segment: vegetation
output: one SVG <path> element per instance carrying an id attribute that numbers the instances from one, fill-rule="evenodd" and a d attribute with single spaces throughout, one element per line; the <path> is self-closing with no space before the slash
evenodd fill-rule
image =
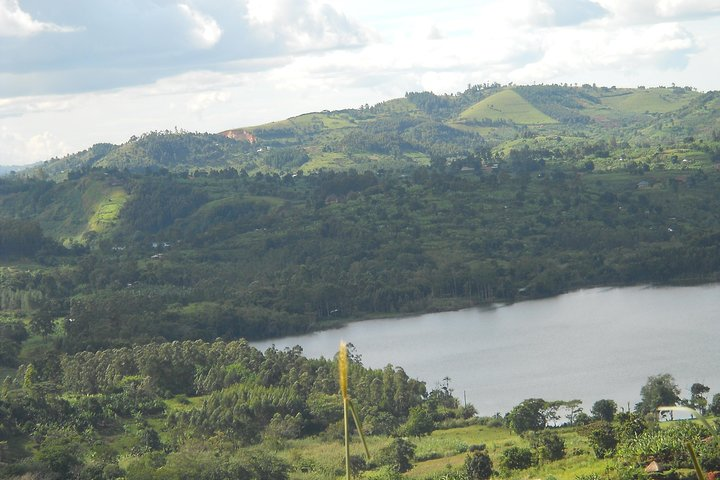
<path id="1" fill-rule="evenodd" d="M 103 145 L 0 179 L 0 369 L 7 377 L 0 391 L 0 477 L 7 478 L 143 479 L 147 478 L 334 479 L 339 477 L 481 479 L 502 475 L 514 478 L 611 479 L 640 478 L 645 464 L 656 459 L 678 475 L 693 467 L 693 454 L 705 470 L 720 469 L 718 445 L 704 441 L 713 429 L 690 422 L 658 423 L 656 407 L 680 403 L 718 415 L 720 396 L 698 382 L 685 400 L 669 373 L 649 377 L 634 412 L 618 411 L 614 400 L 598 399 L 586 415 L 579 400 L 551 401 L 530 397 L 502 417 L 478 419 L 471 405 L 461 407 L 447 383 L 432 391 L 397 367 L 366 369 L 351 347 L 339 360 L 306 360 L 300 349 L 256 351 L 245 341 L 332 327 L 355 318 L 438 310 L 548 296 L 583 287 L 648 283 L 701 283 L 720 279 L 720 125 L 718 92 L 701 93 L 688 88 L 626 89 L 548 85 L 517 87 L 477 85 L 455 95 L 415 93 L 371 107 L 303 115 L 280 122 L 213 134 L 151 131 L 122 145 Z M 347 410 L 355 414 L 354 429 L 366 432 L 370 459 L 350 454 L 341 442 L 353 433 Z"/>

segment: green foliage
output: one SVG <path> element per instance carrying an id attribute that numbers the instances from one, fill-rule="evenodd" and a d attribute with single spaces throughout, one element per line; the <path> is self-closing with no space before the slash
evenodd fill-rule
<path id="1" fill-rule="evenodd" d="M 638 413 L 632 412 L 622 412 L 617 414 L 616 415 L 616 420 L 615 424 L 619 438 L 623 440 L 628 440 L 638 436 L 649 429 L 648 423 L 645 418 Z"/>
<path id="2" fill-rule="evenodd" d="M 601 399 L 594 403 L 591 409 L 592 414 L 595 419 L 600 420 L 607 422 L 612 422 L 617 411 L 617 405 L 615 401 L 608 399 Z"/>
<path id="3" fill-rule="evenodd" d="M 676 383 L 674 378 L 669 374 L 662 374 L 649 377 L 646 383 L 641 389 L 641 402 L 636 405 L 636 410 L 642 414 L 654 413 L 658 407 L 676 405 L 680 399 L 679 396 L 680 390 Z"/>
<path id="4" fill-rule="evenodd" d="M 533 458 L 532 451 L 528 448 L 517 446 L 512 446 L 503 452 L 500 458 L 500 467 L 504 470 L 508 471 L 513 470 L 520 470 L 528 468 L 533 465 Z"/>
<path id="5" fill-rule="evenodd" d="M 35 254 L 48 242 L 45 238 L 41 227 L 35 222 L 31 221 L 0 217 L 0 258 L 8 258 L 18 256 L 30 256 Z"/>
<path id="6" fill-rule="evenodd" d="M 547 423 L 544 413 L 547 404 L 546 400 L 533 398 L 527 399 L 515 407 L 507 414 L 506 419 L 508 424 L 516 433 L 520 434 L 529 431 L 536 431 L 544 429 Z"/>
<path id="7" fill-rule="evenodd" d="M 414 457 L 416 445 L 403 438 L 399 437 L 392 440 L 390 444 L 384 447 L 376 454 L 375 459 L 379 464 L 388 466 L 394 471 L 398 473 L 403 473 L 408 471 L 413 467 L 411 462 Z"/>
<path id="8" fill-rule="evenodd" d="M 684 421 L 675 423 L 668 428 L 663 428 L 646 432 L 622 444 L 618 451 L 620 457 L 642 464 L 653 460 L 673 468 L 692 468 L 692 464 L 688 449 L 685 447 L 688 443 L 698 448 L 703 440 L 709 433 L 705 427 L 696 423 Z M 713 458 L 717 458 L 718 454 L 713 446 L 709 449 L 703 449 L 704 453 L 714 453 Z"/>
<path id="9" fill-rule="evenodd" d="M 717 394 L 713 395 L 712 400 L 709 406 L 709 410 L 712 414 L 716 415 L 720 415 L 720 393 L 715 393 Z"/>
<path id="10" fill-rule="evenodd" d="M 647 189 L 638 189 L 635 175 L 596 171 L 578 177 L 570 168 L 551 167 L 549 163 L 566 155 L 551 145 L 517 142 L 499 157 L 483 145 L 458 155 L 449 163 L 402 172 L 329 172 L 299 176 L 210 174 L 190 177 L 179 174 L 135 176 L 120 172 L 90 172 L 75 179 L 43 187 L 15 179 L 14 191 L 0 196 L 0 212 L 20 211 L 19 216 L 36 219 L 43 229 L 74 238 L 93 216 L 94 207 L 83 207 L 83 197 L 93 206 L 119 188 L 128 195 L 114 225 L 89 239 L 90 251 L 76 245 L 62 256 L 42 255 L 52 266 L 19 271 L 4 269 L 0 276 L 0 307 L 40 314 L 45 303 L 53 318 L 73 319 L 57 326 L 65 352 L 101 349 L 155 341 L 259 338 L 305 332 L 359 316 L 420 311 L 545 296 L 592 285 L 714 280 L 720 267 L 717 242 L 720 220 L 707 212 L 720 211 L 716 190 L 719 175 L 714 171 L 686 171 L 687 180 L 674 193 L 667 182 L 678 177 L 678 171 L 655 172 Z M 68 217 L 61 206 L 77 216 L 65 228 L 52 219 Z M 667 231 L 667 218 L 678 218 L 672 232 Z M 45 199 L 41 206 L 32 202 L 35 195 Z"/>
<path id="11" fill-rule="evenodd" d="M 487 452 L 483 450 L 475 451 L 470 455 L 466 456 L 464 465 L 468 480 L 487 480 L 493 475 L 493 464 L 491 459 Z"/>
<path id="12" fill-rule="evenodd" d="M 532 449 L 534 449 L 536 456 L 539 461 L 556 461 L 565 457 L 565 443 L 558 433 L 549 431 L 542 431 L 540 432 L 531 432 L 528 436 L 528 441 Z"/>
<path id="13" fill-rule="evenodd" d="M 46 436 L 40 444 L 35 455 L 40 464 L 48 471 L 56 474 L 63 478 L 69 478 L 72 470 L 81 463 L 80 453 L 78 448 L 79 440 L 78 436 L 69 432 L 59 430 L 52 432 Z"/>
<path id="14" fill-rule="evenodd" d="M 710 390 L 710 388 L 700 383 L 694 383 L 691 387 L 690 391 L 691 393 L 691 398 L 689 399 L 690 407 L 696 409 L 702 414 L 704 414 L 707 408 L 707 400 L 705 396 Z"/>
<path id="15" fill-rule="evenodd" d="M 402 434 L 409 436 L 420 436 L 429 435 L 434 430 L 435 426 L 432 417 L 425 406 L 417 406 L 410 409 L 407 422 L 401 427 Z"/>
<path id="16" fill-rule="evenodd" d="M 618 437 L 611 423 L 604 421 L 600 421 L 585 427 L 589 433 L 589 441 L 597 458 L 608 458 L 614 456 L 616 448 L 618 444 Z"/>

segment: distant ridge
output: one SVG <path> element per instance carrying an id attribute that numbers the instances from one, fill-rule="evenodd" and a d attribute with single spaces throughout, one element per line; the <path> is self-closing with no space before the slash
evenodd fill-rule
<path id="1" fill-rule="evenodd" d="M 613 138 L 615 142 L 670 145 L 679 137 L 706 137 L 710 142 L 720 129 L 717 92 L 702 93 L 688 87 L 626 88 L 558 85 L 506 86 L 485 84 L 473 86 L 458 94 L 438 95 L 428 92 L 415 92 L 371 106 L 333 111 L 319 111 L 265 124 L 228 129 L 217 134 L 168 131 L 145 133 L 121 145 L 99 144 L 81 152 L 45 162 L 41 166 L 43 174 L 58 178 L 91 168 L 126 170 L 140 172 L 150 170 L 189 171 L 233 168 L 239 171 L 288 173 L 300 171 L 399 168 L 427 165 L 442 158 L 456 158 L 489 150 L 505 152 L 518 147 L 518 139 L 563 137 L 581 143 L 604 141 Z M 26 174 L 36 175 L 41 169 L 35 165 Z"/>

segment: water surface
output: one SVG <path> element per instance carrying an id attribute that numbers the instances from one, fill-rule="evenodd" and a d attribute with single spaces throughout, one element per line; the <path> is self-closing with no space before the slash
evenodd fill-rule
<path id="1" fill-rule="evenodd" d="M 720 322 L 720 283 L 706 286 L 657 288 L 649 287 L 613 288 L 583 290 L 547 299 L 522 302 L 505 306 L 479 308 L 409 317 L 355 322 L 339 329 L 252 343 L 262 350 L 273 344 L 279 348 L 300 345 L 308 357 L 333 357 L 341 339 L 353 343 L 366 366 L 380 368 L 388 364 L 402 366 L 410 376 L 424 381 L 433 389 L 445 376 L 450 377 L 456 396 L 474 404 L 480 414 L 505 413 L 525 398 L 540 397 L 549 400 L 582 399 L 587 412 L 595 400 L 609 398 L 626 407 L 639 401 L 639 393 L 648 376 L 666 372 L 674 375 L 685 396 L 689 397 L 689 387 L 696 381 L 711 387 L 710 395 L 720 391 Z"/>

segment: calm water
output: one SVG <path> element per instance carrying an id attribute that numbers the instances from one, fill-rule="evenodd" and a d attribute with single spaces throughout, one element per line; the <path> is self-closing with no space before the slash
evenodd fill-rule
<path id="1" fill-rule="evenodd" d="M 700 382 L 710 387 L 712 395 L 720 389 L 720 283 L 707 286 L 662 288 L 640 287 L 584 290 L 548 299 L 523 302 L 507 306 L 480 308 L 394 319 L 372 320 L 352 323 L 340 329 L 252 344 L 263 350 L 274 343 L 279 349 L 300 344 L 308 357 L 333 357 L 341 339 L 353 343 L 366 366 L 377 368 L 390 364 L 403 367 L 409 376 L 425 381 L 430 389 L 448 375 L 457 396 L 462 399 L 464 393 L 482 415 L 506 412 L 525 398 L 540 397 L 549 400 L 582 399 L 586 412 L 597 399 L 612 398 L 621 406 L 638 403 L 640 389 L 650 375 L 667 372 L 673 374 L 686 397 L 693 382 Z"/>

